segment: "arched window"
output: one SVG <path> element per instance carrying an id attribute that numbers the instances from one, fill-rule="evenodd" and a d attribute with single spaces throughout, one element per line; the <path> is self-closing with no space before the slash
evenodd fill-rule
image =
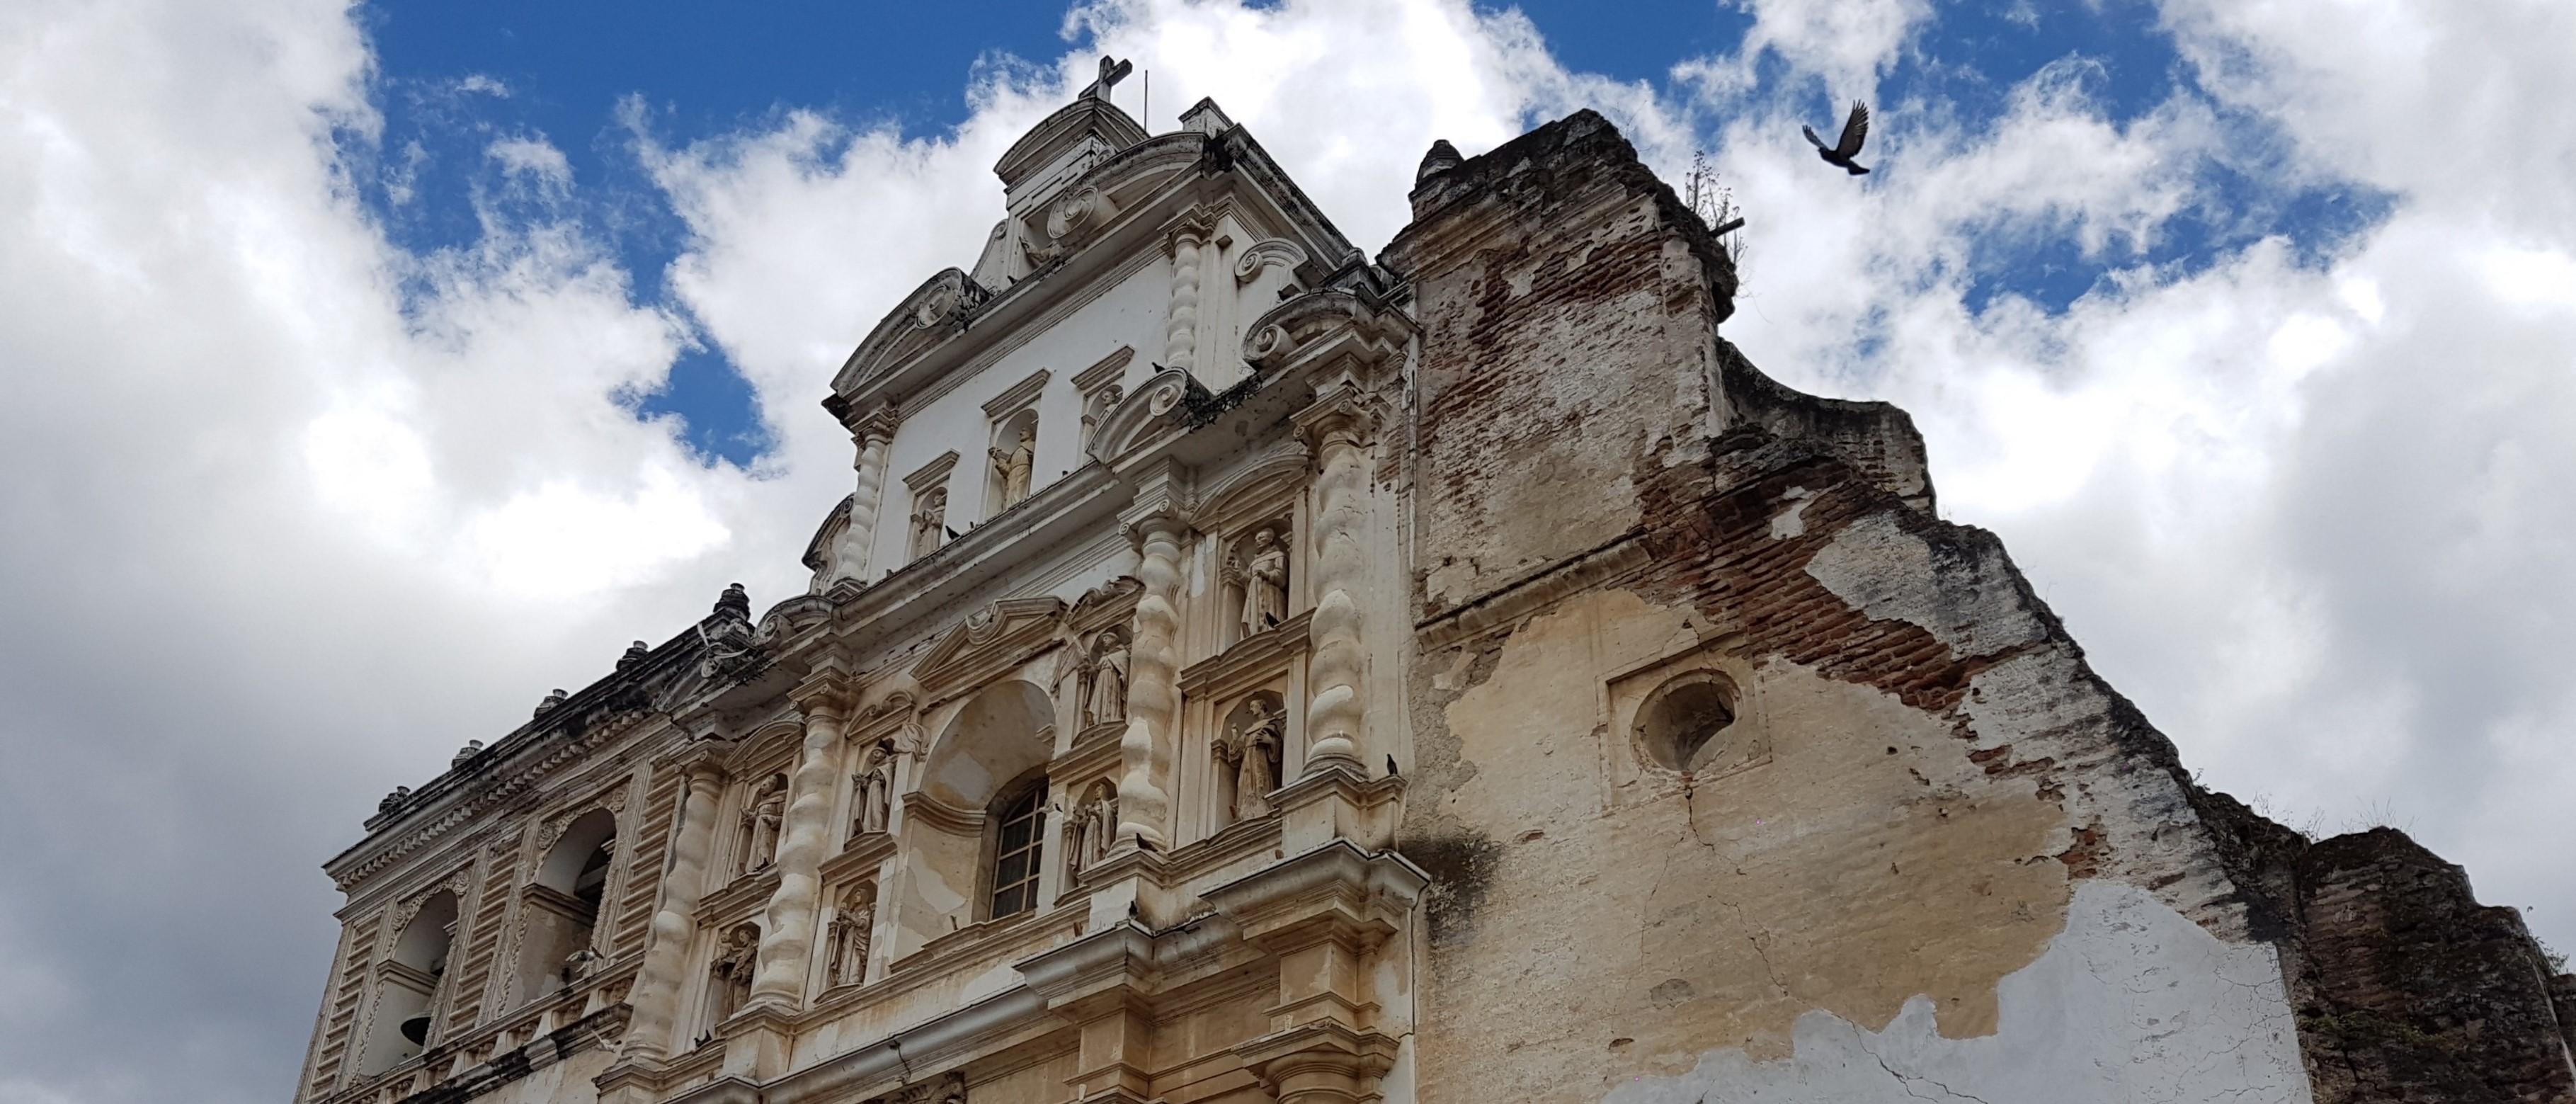
<path id="1" fill-rule="evenodd" d="M 593 945 L 615 852 L 615 814 L 604 808 L 591 810 L 570 823 L 548 851 L 531 884 L 523 890 L 521 915 L 523 919 L 515 1004 L 533 1000 L 584 976 L 599 954 Z"/>
<path id="2" fill-rule="evenodd" d="M 443 889 L 425 900 L 397 937 L 392 953 L 378 966 L 374 1017 L 361 1063 L 361 1074 L 370 1075 L 385 1071 L 422 1053 L 431 1034 L 434 1007 L 446 969 L 458 910 L 455 894 Z"/>
<path id="3" fill-rule="evenodd" d="M 1001 919 L 1036 907 L 1043 850 L 1045 779 L 1041 776 L 1008 789 L 989 813 L 993 838 L 988 919 Z"/>

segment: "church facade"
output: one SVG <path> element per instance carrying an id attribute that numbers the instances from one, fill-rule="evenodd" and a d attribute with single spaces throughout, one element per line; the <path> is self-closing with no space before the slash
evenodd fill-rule
<path id="1" fill-rule="evenodd" d="M 757 615 L 739 587 L 663 644 L 637 643 L 611 672 L 418 788 L 397 791 L 327 870 L 348 898 L 298 1104 L 935 1104 L 1871 1101 L 2576 1100 L 2576 993 L 2508 909 L 2478 905 L 2459 871 L 2388 830 L 2310 842 L 2193 783 L 2164 737 L 2099 678 L 1989 533 L 1939 521 L 1918 435 L 1894 407 L 1805 396 L 1767 379 L 1719 336 L 1736 288 L 1727 252 L 1601 117 L 1579 112 L 1472 160 L 1435 145 L 1411 196 L 1414 221 L 1373 261 L 1343 238 L 1244 128 L 1206 101 L 1151 136 L 1093 89 L 1028 133 L 998 164 L 1008 208 L 973 266 L 931 276 L 856 347 L 823 400 L 853 435 L 855 482 L 804 551 L 813 586 Z"/>

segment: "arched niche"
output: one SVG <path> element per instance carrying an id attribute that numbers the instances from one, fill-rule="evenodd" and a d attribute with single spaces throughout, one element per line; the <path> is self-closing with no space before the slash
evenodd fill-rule
<path id="1" fill-rule="evenodd" d="M 1042 783 L 1044 767 L 1052 756 L 1053 701 L 1040 686 L 1014 678 L 986 687 L 964 703 L 930 745 L 917 788 L 906 798 L 903 830 L 905 872 L 903 896 L 894 905 L 896 956 L 907 955 L 929 941 L 983 919 L 990 885 L 985 881 L 991 808 L 1003 796 L 1018 796 L 1033 777 Z"/>
<path id="2" fill-rule="evenodd" d="M 531 881 L 522 891 L 521 934 L 514 1003 L 524 1003 L 560 988 L 584 974 L 582 956 L 593 951 L 608 881 L 615 857 L 616 821 L 612 811 L 598 807 L 569 822 L 539 864 Z"/>
<path id="3" fill-rule="evenodd" d="M 453 891 L 441 890 L 427 898 L 397 936 L 390 954 L 377 968 L 375 1010 L 360 1066 L 361 1075 L 379 1074 L 420 1054 L 429 1040 L 435 1002 L 446 972 L 459 904 Z"/>
<path id="4" fill-rule="evenodd" d="M 1045 689 L 1024 679 L 1009 679 L 980 690 L 957 712 L 933 743 L 925 763 L 919 793 L 959 811 L 982 810 L 1003 785 L 1051 759 L 1054 747 L 1039 735 L 1053 724 L 1054 706 Z"/>

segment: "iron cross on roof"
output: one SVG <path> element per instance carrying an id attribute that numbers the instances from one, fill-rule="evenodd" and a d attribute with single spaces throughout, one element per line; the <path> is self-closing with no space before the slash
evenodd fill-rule
<path id="1" fill-rule="evenodd" d="M 1099 77 L 1093 84 L 1084 90 L 1084 95 L 1107 100 L 1115 84 L 1122 80 L 1133 71 L 1132 62 L 1119 60 L 1104 55 L 1099 62 Z"/>

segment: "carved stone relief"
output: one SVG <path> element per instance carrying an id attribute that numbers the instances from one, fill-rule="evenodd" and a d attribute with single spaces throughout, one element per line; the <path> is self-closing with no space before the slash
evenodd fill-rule
<path id="1" fill-rule="evenodd" d="M 747 1003 L 755 971 L 760 932 L 756 925 L 744 922 L 727 931 L 712 963 L 709 989 L 711 1025 L 728 1020 Z"/>
<path id="2" fill-rule="evenodd" d="M 748 875 L 766 868 L 774 862 L 786 803 L 787 782 L 784 774 L 773 774 L 762 782 L 751 794 L 742 813 L 742 874 Z"/>

